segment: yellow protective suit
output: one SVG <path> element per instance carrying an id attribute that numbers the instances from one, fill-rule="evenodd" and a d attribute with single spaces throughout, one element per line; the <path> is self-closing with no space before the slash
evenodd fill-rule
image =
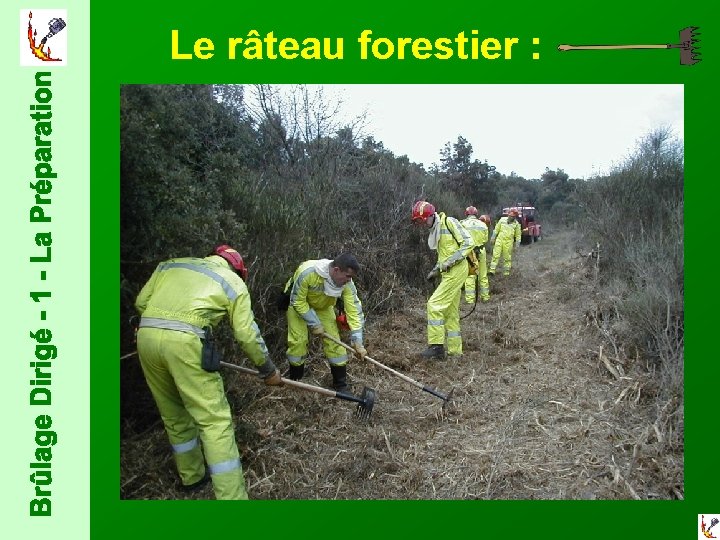
<path id="1" fill-rule="evenodd" d="M 334 307 L 338 298 L 324 294 L 324 279 L 317 271 L 318 265 L 327 265 L 330 261 L 326 259 L 306 261 L 300 265 L 286 285 L 285 290 L 292 285 L 290 292 L 290 305 L 287 311 L 288 329 L 288 339 L 287 358 L 290 365 L 299 366 L 304 364 L 304 357 L 307 353 L 309 340 L 308 329 L 321 324 L 326 333 L 336 338 L 340 338 Z M 350 338 L 353 343 L 363 343 L 364 316 L 361 303 L 352 279 L 343 288 L 341 294 L 350 331 Z M 331 366 L 345 366 L 349 360 L 346 349 L 323 337 L 323 350 Z"/>
<path id="2" fill-rule="evenodd" d="M 468 277 L 465 282 L 465 302 L 473 304 L 476 299 L 476 282 L 479 282 L 480 288 L 480 298 L 485 302 L 490 300 L 490 290 L 487 269 L 487 259 L 485 247 L 489 237 L 489 231 L 487 225 L 474 215 L 470 215 L 460 222 L 463 226 L 470 234 L 473 240 L 478 262 L 478 271 L 477 278 L 473 275 Z"/>
<path id="3" fill-rule="evenodd" d="M 201 366 L 203 328 L 216 325 L 227 313 L 235 337 L 251 361 L 260 368 L 272 366 L 265 343 L 254 319 L 249 293 L 245 284 L 222 257 L 214 255 L 204 258 L 182 258 L 165 261 L 158 266 L 137 297 L 135 305 L 142 317 L 137 335 L 137 346 L 142 369 L 159 410 L 172 447 L 177 468 L 183 485 L 190 485 L 204 478 L 206 460 L 217 499 L 248 499 L 229 405 L 225 396 L 223 382 L 219 373 L 205 371 Z M 198 438 L 202 441 L 202 451 Z"/>
<path id="4" fill-rule="evenodd" d="M 447 341 L 447 351 L 449 355 L 462 355 L 462 341 L 460 329 L 459 308 L 461 290 L 468 275 L 468 263 L 466 258 L 473 249 L 473 241 L 471 236 L 458 220 L 452 217 L 447 217 L 443 212 L 438 212 L 434 218 L 439 221 L 440 232 L 437 247 L 437 261 L 435 268 L 440 270 L 441 281 L 427 303 L 427 340 L 429 345 L 443 344 Z"/>
<path id="5" fill-rule="evenodd" d="M 494 241 L 493 252 L 489 272 L 494 275 L 500 259 L 502 257 L 504 270 L 502 275 L 509 276 L 512 265 L 512 261 L 513 245 L 520 242 L 521 238 L 521 228 L 519 223 L 516 219 L 511 223 L 508 222 L 508 217 L 504 216 L 499 219 L 494 229 L 491 241 Z"/>

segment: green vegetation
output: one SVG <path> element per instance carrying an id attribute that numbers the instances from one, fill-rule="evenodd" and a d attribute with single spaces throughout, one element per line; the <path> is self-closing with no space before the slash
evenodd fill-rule
<path id="1" fill-rule="evenodd" d="M 664 127 L 650 133 L 640 140 L 634 153 L 608 175 L 583 184 L 575 193 L 583 211 L 576 218 L 588 238 L 601 244 L 601 275 L 610 277 L 605 279 L 610 301 L 602 309 L 603 331 L 618 349 L 623 348 L 631 357 L 639 354 L 651 360 L 660 375 L 662 397 L 666 400 L 683 396 L 684 322 L 684 239 L 683 212 L 684 154 L 682 144 Z"/>

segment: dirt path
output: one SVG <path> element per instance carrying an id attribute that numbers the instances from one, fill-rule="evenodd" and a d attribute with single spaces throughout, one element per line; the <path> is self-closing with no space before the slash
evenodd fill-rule
<path id="1" fill-rule="evenodd" d="M 365 385 L 376 389 L 378 399 L 369 421 L 356 420 L 352 403 L 288 388 L 268 389 L 242 375 L 225 374 L 229 400 L 236 414 L 237 432 L 251 497 L 258 499 L 579 499 L 673 498 L 682 496 L 682 448 L 670 448 L 656 428 L 663 417 L 652 402 L 644 402 L 650 383 L 638 362 L 618 366 L 615 377 L 599 359 L 601 343 L 592 318 L 598 299 L 593 287 L 593 269 L 577 254 L 573 233 L 561 232 L 519 250 L 512 276 L 495 278 L 491 283 L 492 299 L 462 321 L 465 354 L 461 358 L 430 362 L 416 357 L 425 346 L 425 297 L 419 296 L 402 311 L 383 321 L 369 321 L 367 348 L 373 358 L 445 394 L 454 388 L 454 405 L 443 410 L 441 400 L 369 363 L 354 360 L 348 369 L 357 395 Z M 161 427 L 156 424 L 153 430 L 123 441 L 123 498 L 188 498 L 174 489 L 174 468 Z M 307 383 L 328 386 L 329 372 L 319 355 L 309 358 Z M 191 498 L 212 498 L 210 487 Z M 669 460 L 680 460 L 680 467 L 664 466 Z M 462 315 L 471 307 L 462 305 Z"/>

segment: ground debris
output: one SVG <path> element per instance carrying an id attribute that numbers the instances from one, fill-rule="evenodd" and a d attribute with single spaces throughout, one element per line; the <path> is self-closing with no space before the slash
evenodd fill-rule
<path id="1" fill-rule="evenodd" d="M 376 389 L 377 398 L 371 417 L 365 421 L 355 418 L 355 404 L 291 388 L 269 388 L 244 375 L 223 373 L 251 499 L 680 499 L 684 497 L 683 434 L 675 432 L 669 419 L 682 412 L 682 404 L 671 402 L 660 408 L 649 398 L 654 386 L 639 362 L 621 372 L 586 315 L 594 312 L 596 279 L 577 271 L 573 231 L 545 235 L 541 242 L 522 247 L 512 276 L 491 278 L 492 299 L 462 321 L 464 356 L 440 361 L 421 360 L 416 354 L 425 347 L 425 298 L 418 295 L 403 302 L 407 308 L 367 328 L 367 348 L 372 358 L 444 394 L 453 390 L 453 402 L 444 408 L 444 401 L 368 362 L 351 360 L 348 371 L 355 396 L 366 386 Z M 190 495 L 179 491 L 170 447 L 144 382 L 140 378 L 133 392 L 122 396 L 136 406 L 123 408 L 121 443 L 121 498 L 126 499 L 213 499 L 211 486 Z M 319 354 L 312 354 L 304 382 L 327 387 L 330 381 L 328 368 Z M 473 307 L 462 304 L 461 317 Z"/>

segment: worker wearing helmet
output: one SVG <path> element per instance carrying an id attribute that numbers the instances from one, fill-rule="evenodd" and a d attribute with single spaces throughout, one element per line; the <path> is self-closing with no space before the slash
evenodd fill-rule
<path id="1" fill-rule="evenodd" d="M 335 311 L 337 300 L 342 299 L 350 334 L 351 344 L 360 357 L 364 357 L 367 353 L 363 345 L 364 316 L 361 303 L 353 280 L 360 268 L 355 256 L 345 252 L 333 260 L 325 259 L 305 261 L 298 267 L 290 280 L 286 284 L 285 289 L 290 295 L 287 313 L 288 328 L 287 333 L 288 347 L 286 352 L 289 365 L 289 379 L 298 380 L 304 376 L 304 357 L 308 351 L 309 333 L 321 337 L 325 333 L 339 340 L 340 336 Z M 337 391 L 347 391 L 347 369 L 348 357 L 346 349 L 329 339 L 323 338 L 323 349 L 329 363 L 333 381 L 333 388 Z"/>
<path id="2" fill-rule="evenodd" d="M 219 357 L 212 347 L 212 329 L 227 314 L 236 339 L 267 385 L 281 385 L 282 380 L 271 359 L 252 312 L 250 295 L 244 281 L 247 277 L 247 270 L 239 253 L 228 245 L 220 245 L 206 258 L 176 258 L 160 263 L 137 297 L 135 305 L 141 317 L 137 334 L 137 345 L 141 366 L 164 423 L 174 454 L 175 461 L 183 488 L 198 488 L 210 479 L 217 499 L 248 499 L 229 406 L 225 396 L 222 378 L 218 373 Z M 197 437 L 202 441 L 202 450 Z"/>
<path id="3" fill-rule="evenodd" d="M 478 218 L 478 212 L 477 208 L 473 206 L 469 206 L 465 211 L 466 218 L 460 222 L 470 234 L 473 240 L 475 253 L 478 261 L 477 275 L 471 275 L 466 278 L 465 285 L 465 301 L 471 304 L 476 302 L 476 281 L 479 282 L 480 290 L 480 297 L 483 302 L 489 301 L 490 297 L 490 292 L 489 283 L 487 275 L 487 259 L 485 249 L 485 245 L 488 241 L 489 231 L 488 226 L 482 219 Z"/>
<path id="4" fill-rule="evenodd" d="M 489 274 L 494 275 L 500 259 L 502 257 L 504 268 L 503 275 L 509 276 L 512 265 L 512 261 L 513 245 L 518 248 L 521 238 L 521 228 L 517 218 L 520 214 L 516 208 L 511 208 L 506 216 L 501 217 L 498 221 L 491 236 L 490 242 L 495 244 L 493 246 L 492 259 L 490 265 Z"/>
<path id="5" fill-rule="evenodd" d="M 421 353 L 422 357 L 430 359 L 445 358 L 444 344 L 447 340 L 447 354 L 460 356 L 463 353 L 459 313 L 460 293 L 468 274 L 468 263 L 466 259 L 474 246 L 472 238 L 458 220 L 436 211 L 433 205 L 424 201 L 418 201 L 413 206 L 411 219 L 415 225 L 430 229 L 428 244 L 431 250 L 437 251 L 437 262 L 427 277 L 428 280 L 440 277 L 440 283 L 427 302 L 427 334 L 428 348 Z"/>

